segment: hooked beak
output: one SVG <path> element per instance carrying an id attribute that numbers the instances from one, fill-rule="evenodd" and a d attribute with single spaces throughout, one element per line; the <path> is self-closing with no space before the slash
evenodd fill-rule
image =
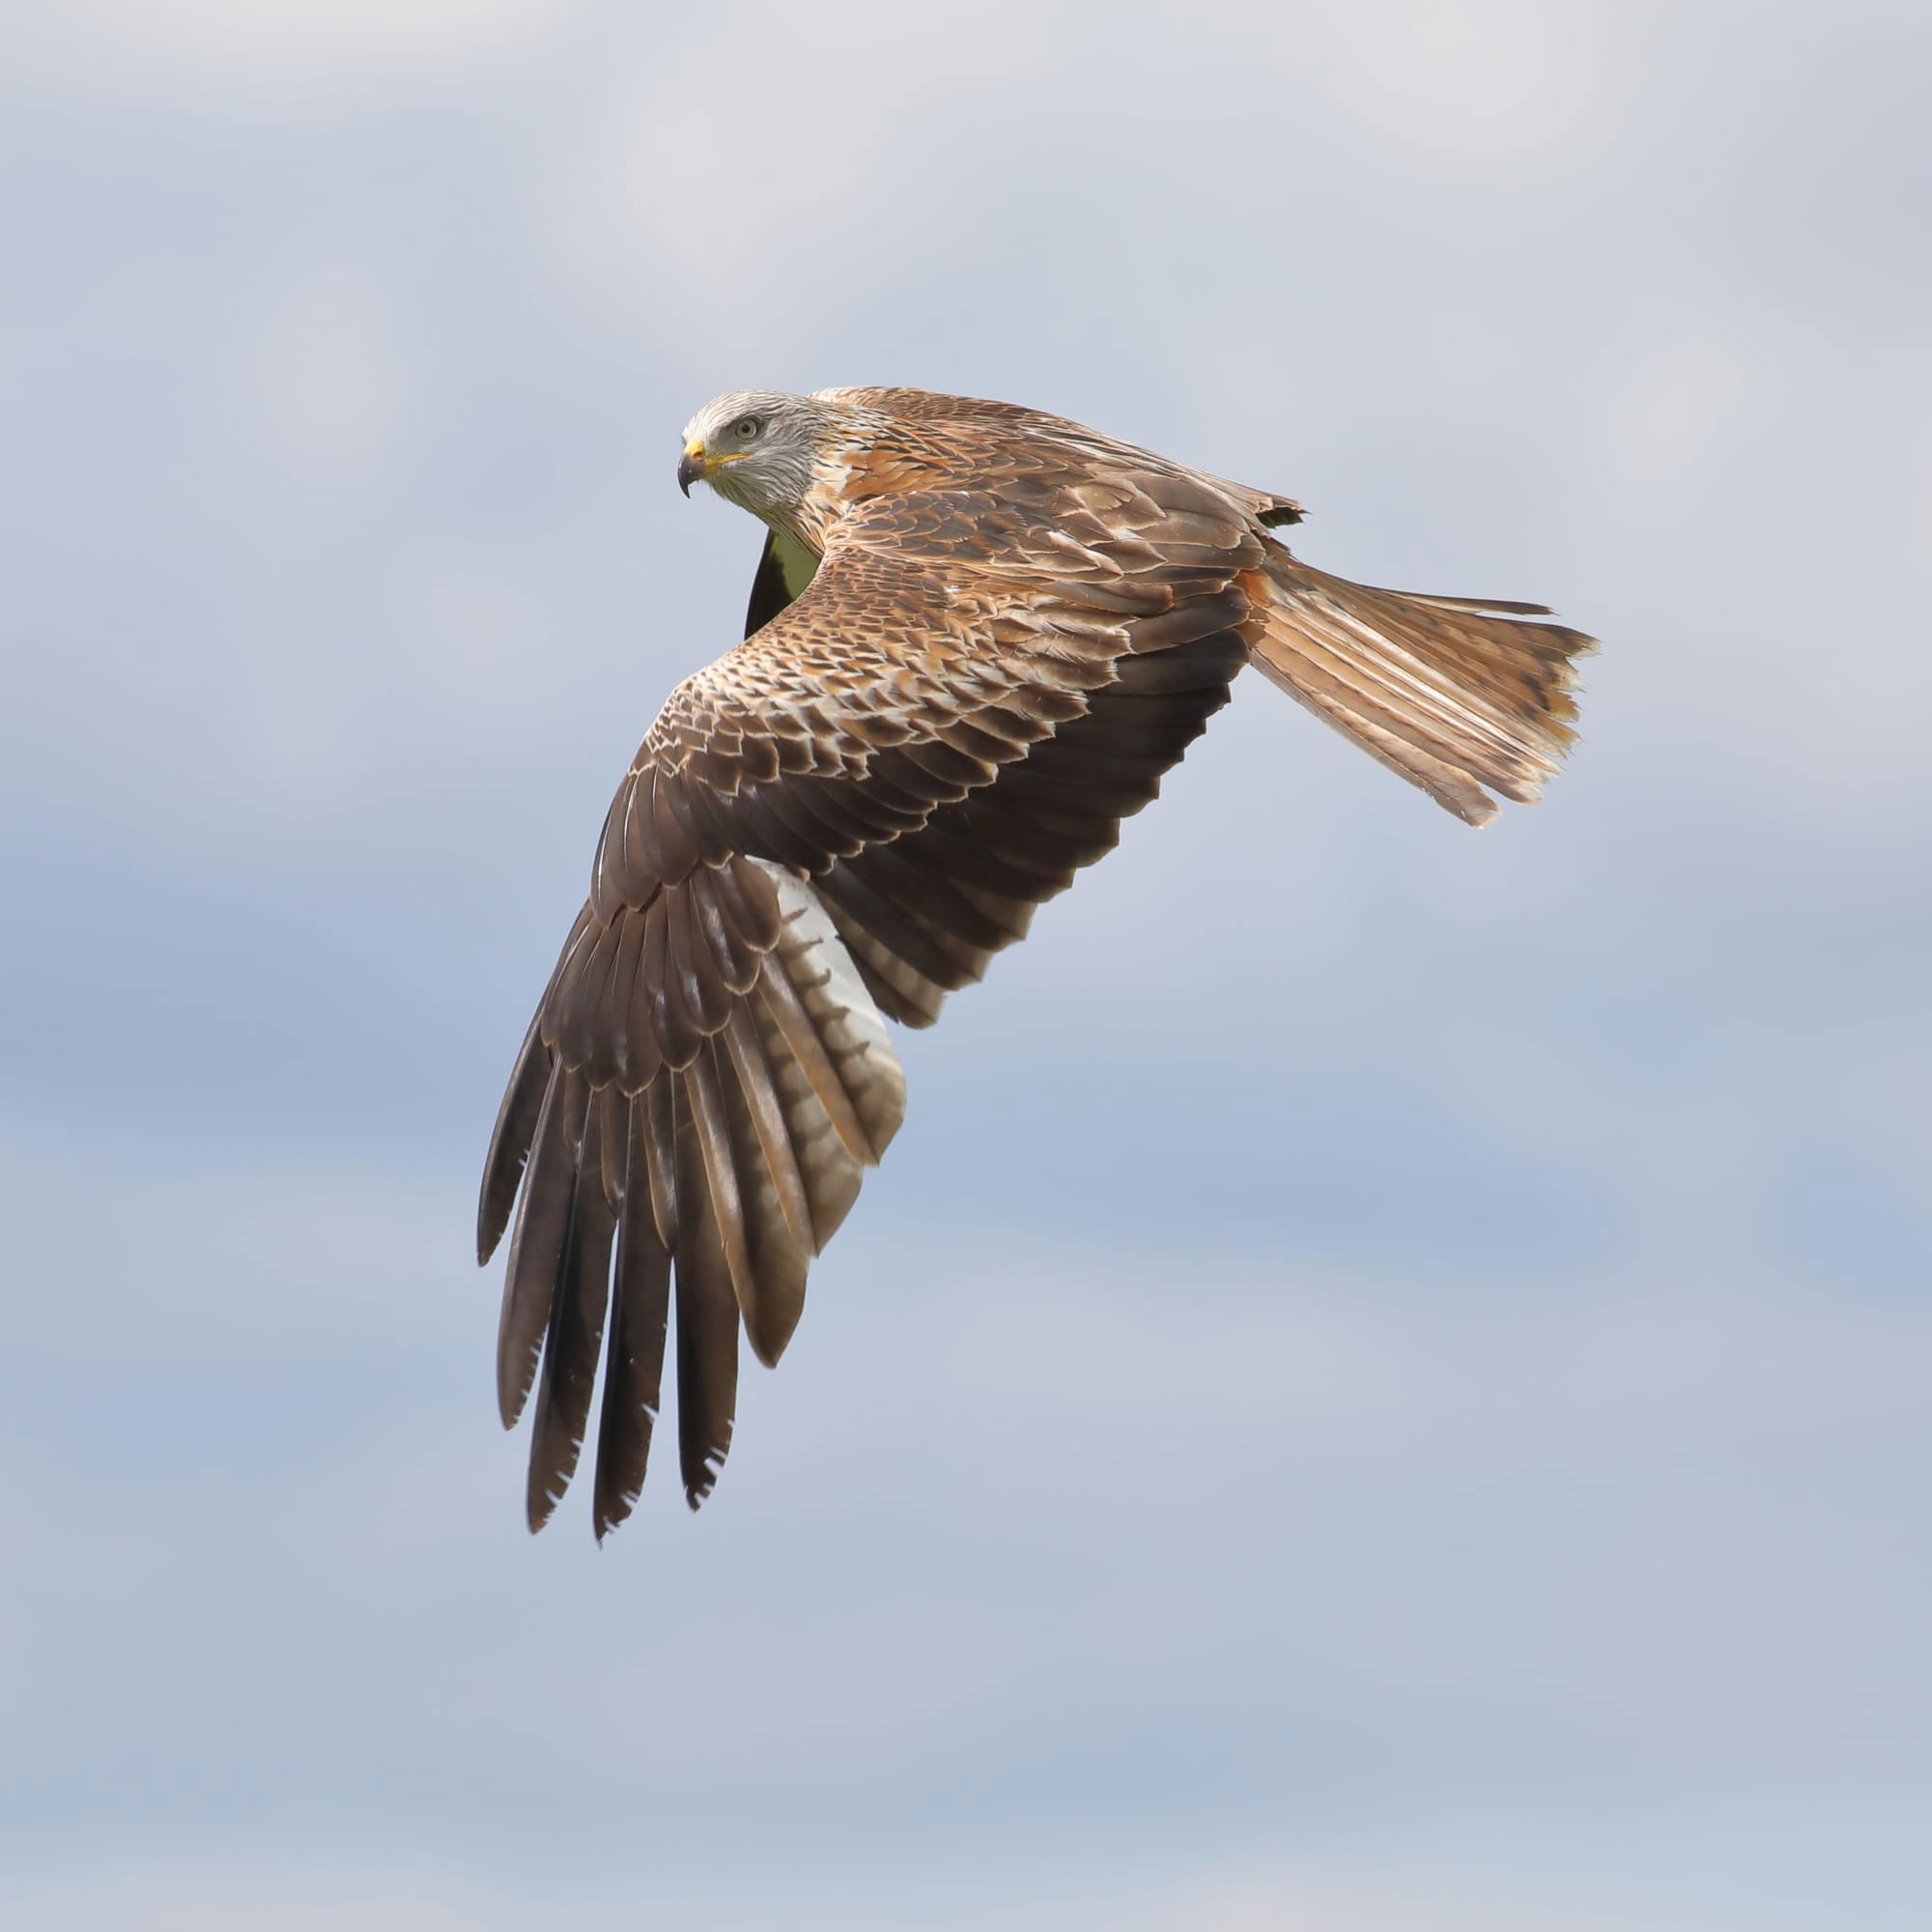
<path id="1" fill-rule="evenodd" d="M 677 467 L 676 477 L 681 493 L 688 497 L 692 484 L 704 476 L 706 465 L 704 443 L 695 439 L 686 444 L 683 455 Z"/>

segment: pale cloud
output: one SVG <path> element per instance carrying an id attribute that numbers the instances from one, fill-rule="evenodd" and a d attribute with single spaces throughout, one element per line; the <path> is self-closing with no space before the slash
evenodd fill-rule
<path id="1" fill-rule="evenodd" d="M 989 1923 L 1023 1932 L 1827 1932 L 1833 1921 L 1761 1884 L 1702 1884 L 1697 1900 L 1632 1905 L 1619 1873 L 1591 1889 L 1520 1879 L 1478 1866 L 1431 1883 L 1406 1873 L 1328 1860 L 1204 1870 L 1182 1884 L 1103 1881 L 1076 1893 L 1050 1874 L 1041 1874 L 1023 1896 L 989 1893 L 982 1875 L 963 1868 L 953 1880 L 896 1886 L 891 1859 L 883 1860 L 884 1901 L 853 1882 L 832 1886 L 814 1874 L 787 1888 L 751 1878 L 742 1858 L 708 1896 L 694 1896 L 644 1870 L 632 1875 L 627 1902 L 590 1895 L 567 1880 L 539 1893 L 509 1891 L 438 1870 L 247 1861 L 211 1870 L 175 1861 L 34 1890 L 22 1901 L 38 1932 L 251 1932 L 266 1924 L 301 1932 L 514 1932 L 556 1923 L 560 1911 L 582 1932 L 628 1932 L 641 1924 L 673 1922 L 680 1932 L 980 1932 Z M 1118 1862 L 1131 1867 L 1137 1856 L 1124 1846 Z"/>
<path id="2" fill-rule="evenodd" d="M 1270 36 L 1305 87 L 1319 83 L 1325 117 L 1350 124 L 1383 152 L 1392 147 L 1417 166 L 1461 180 L 1489 177 L 1547 190 L 1552 171 L 1570 174 L 1616 139 L 1639 107 L 1646 43 L 1655 44 L 1655 24 L 1643 11 L 1582 0 L 1556 10 L 1533 0 L 1493 0 L 1454 10 L 1420 10 L 1403 0 L 1367 0 L 1345 10 L 1303 4 L 1276 10 Z"/>
<path id="3" fill-rule="evenodd" d="M 1368 1872 L 1348 1877 L 1265 1873 L 1208 1880 L 1198 1891 L 1127 1921 L 1143 1932 L 1636 1932 L 1627 1912 L 1587 1899 L 1518 1889 L 1477 1878 L 1428 1889 Z M 1778 1921 L 1695 1908 L 1645 1908 L 1642 1932 L 1772 1932 Z"/>
<path id="4" fill-rule="evenodd" d="M 1760 376 L 1749 364 L 1749 322 L 1734 317 L 1681 334 L 1666 327 L 1642 349 L 1639 361 L 1605 400 L 1605 427 L 1613 458 L 1627 484 L 1645 493 L 1664 513 L 1682 515 L 1693 497 L 1705 494 L 1725 435 L 1771 400 Z"/>
<path id="5" fill-rule="evenodd" d="M 157 1156 L 93 1243 L 100 1282 L 87 1324 L 51 1300 L 23 1308 L 14 1329 L 58 1412 L 81 1419 L 80 1394 L 156 1419 L 191 1390 L 190 1476 L 85 1444 L 44 1466 L 14 1453 L 0 1500 L 32 1584 L 17 1595 L 10 1721 L 30 1726 L 132 1586 L 148 1620 L 70 1714 L 65 1752 L 104 1748 L 101 1724 L 129 1698 L 150 1715 L 187 1765 L 255 1756 L 276 1724 L 316 1726 L 310 1780 L 327 1784 L 367 1708 L 412 1728 L 400 1770 L 438 1748 L 417 1721 L 437 1708 L 454 1736 L 508 1736 L 617 1804 L 700 1804 L 742 1785 L 834 1794 L 1009 1758 L 1042 1712 L 1060 1740 L 1105 1734 L 1117 1684 L 1140 1684 L 1193 1750 L 1274 1790 L 1346 1711 L 1367 1764 L 1427 1776 L 1460 1763 L 1516 1789 L 1524 1764 L 1561 1752 L 1584 1779 L 1790 1786 L 1819 1773 L 1883 1781 L 1921 1765 L 1929 1688 L 1912 1662 L 1932 1569 L 1859 1492 L 1912 1443 L 1931 1334 L 1923 1308 L 1782 1284 L 1739 1260 L 1728 1277 L 1524 1264 L 1510 1277 L 1349 1269 L 1278 1229 L 1261 1253 L 1202 1236 L 1157 1253 L 1094 1227 L 1054 1243 L 987 1227 L 906 1274 L 903 1259 L 946 1213 L 946 1162 L 895 1153 L 867 1210 L 821 1264 L 804 1328 L 780 1374 L 748 1373 L 728 1487 L 694 1524 L 661 1480 L 626 1536 L 593 1550 L 577 1498 L 539 1544 L 526 1543 L 513 1507 L 524 1440 L 495 1431 L 486 1368 L 495 1287 L 466 1258 L 469 1179 L 403 1167 Z M 280 1678 L 244 1630 L 286 1594 L 328 1604 L 332 1634 L 301 1680 Z M 27 1148 L 10 1155 L 48 1230 L 75 1224 L 100 1155 L 60 1161 Z M 229 1642 L 269 1703 L 202 1707 Z M 200 1583 L 245 1519 L 253 1570 L 213 1605 Z M 72 1540 L 107 1465 L 125 1520 L 106 1543 Z M 569 1647 L 537 1640 L 558 1589 L 582 1596 Z M 1309 1732 L 1271 1768 L 1250 1761 L 1258 1725 Z M 210 1454 L 232 1414 L 251 1455 Z M 54 1248 L 30 1239 L 19 1262 L 40 1278 Z"/>
<path id="6" fill-rule="evenodd" d="M 651 35 L 636 35 L 604 79 L 551 194 L 547 213 L 565 240 L 554 254 L 594 301 L 621 292 L 691 358 L 720 367 L 730 355 L 771 362 L 792 356 L 800 338 L 845 326 L 850 307 L 869 299 L 880 270 L 876 239 L 890 232 L 908 269 L 943 238 L 930 224 L 908 220 L 907 190 L 978 172 L 976 140 L 992 99 L 1022 114 L 1078 32 L 1078 16 L 1014 3 L 905 7 L 867 1 L 805 13 L 780 3 L 711 10 L 684 21 L 679 60 L 664 63 Z M 909 87 L 903 71 L 936 47 L 945 49 Z M 848 374 L 788 377 L 806 388 L 851 378 Z M 1073 118 L 1094 115 L 1092 98 L 1069 104 Z M 1065 101 L 1038 111 L 1067 115 Z"/>
<path id="7" fill-rule="evenodd" d="M 365 482 L 393 456 L 420 385 L 405 336 L 407 325 L 396 291 L 370 265 L 348 260 L 308 261 L 270 295 L 265 307 L 244 328 L 235 366 L 233 400 L 243 433 L 255 442 L 276 481 L 285 486 L 339 489 Z"/>
<path id="8" fill-rule="evenodd" d="M 542 696 L 550 656 L 564 646 L 553 615 L 536 593 L 493 572 L 481 560 L 475 569 L 458 564 L 436 575 L 428 584 L 421 654 L 425 673 L 441 702 L 465 712 L 481 713 L 499 726 L 512 722 Z"/>
<path id="9" fill-rule="evenodd" d="M 19 55 L 56 79 L 149 93 L 183 86 L 236 97 L 284 99 L 400 81 L 432 82 L 455 65 L 504 60 L 536 46 L 582 12 L 575 0 L 74 0 L 13 26 Z"/>

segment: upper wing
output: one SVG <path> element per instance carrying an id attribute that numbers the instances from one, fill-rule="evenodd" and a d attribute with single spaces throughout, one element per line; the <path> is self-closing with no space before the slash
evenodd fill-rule
<path id="1" fill-rule="evenodd" d="M 1537 603 L 1414 594 L 1358 584 L 1300 562 L 1278 541 L 1267 542 L 1264 568 L 1242 581 L 1255 605 L 1246 628 L 1251 658 L 1264 674 L 1360 748 L 1468 823 L 1482 826 L 1496 814 L 1496 797 L 1531 803 L 1574 741 L 1576 660 L 1595 648 L 1595 639 L 1559 624 Z M 1054 461 L 1074 457 L 1096 478 L 1130 473 L 1143 489 L 1166 489 L 1181 478 L 1268 528 L 1301 522 L 1302 508 L 1289 497 L 1189 469 L 1074 422 L 996 402 L 891 389 L 829 392 L 924 424 L 970 425 L 975 449 L 1016 467 L 1043 447 Z"/>
<path id="2" fill-rule="evenodd" d="M 1245 515 L 1215 491 L 1188 477 L 1035 468 L 989 490 L 882 497 L 847 516 L 810 586 L 734 650 L 673 692 L 618 790 L 598 846 L 589 894 L 526 1038 L 492 1139 L 479 1209 L 479 1256 L 489 1258 L 523 1193 L 507 1266 L 498 1356 L 499 1406 L 513 1423 L 542 1361 L 527 1502 L 532 1527 L 544 1521 L 572 1473 L 587 1424 L 601 1333 L 609 1327 L 594 1511 L 599 1535 L 629 1513 L 644 1473 L 674 1295 L 681 1473 L 694 1507 L 709 1492 L 731 1437 L 740 1315 L 759 1358 L 776 1361 L 801 1313 L 808 1262 L 838 1226 L 903 1115 L 904 1084 L 879 1015 L 929 1024 L 948 991 L 980 977 L 994 952 L 1025 934 L 1033 910 L 1105 852 L 1219 705 L 1246 654 L 1247 577 L 1263 553 Z"/>

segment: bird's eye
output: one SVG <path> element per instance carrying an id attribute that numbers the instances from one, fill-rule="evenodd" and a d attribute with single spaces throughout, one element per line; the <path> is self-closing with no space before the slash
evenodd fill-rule
<path id="1" fill-rule="evenodd" d="M 757 436 L 762 426 L 760 420 L 754 416 L 748 416 L 738 420 L 732 427 L 732 435 L 739 440 L 749 441 Z"/>

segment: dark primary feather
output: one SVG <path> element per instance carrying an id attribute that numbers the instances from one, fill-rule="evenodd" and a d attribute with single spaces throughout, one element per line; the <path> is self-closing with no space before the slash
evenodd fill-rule
<path id="1" fill-rule="evenodd" d="M 655 1420 L 661 1405 L 661 1384 L 668 1323 L 671 1257 L 655 1225 L 648 1185 L 627 1188 L 619 1210 L 593 1496 L 594 1527 L 599 1539 L 628 1516 L 643 1485 Z M 637 1175 L 644 1160 L 639 1133 L 643 1101 L 632 1101 L 627 1110 L 629 1142 L 627 1173 Z"/>
<path id="2" fill-rule="evenodd" d="M 587 1110 L 577 1182 L 572 1191 L 570 1224 L 553 1293 L 531 1446 L 526 1495 L 526 1518 L 533 1530 L 545 1521 L 573 1476 L 589 1416 L 606 1312 L 616 1216 L 604 1187 L 601 1147 L 604 1111 L 593 1105 Z"/>
<path id="3" fill-rule="evenodd" d="M 695 1508 L 710 1493 L 731 1443 L 738 1372 L 738 1310 L 720 1225 L 722 1214 L 715 1200 L 712 1212 L 688 1211 L 680 1215 L 674 1245 L 675 1320 L 678 1374 L 678 1433 L 680 1471 L 688 1501 Z M 700 1197 L 704 1160 L 689 1107 L 673 1097 L 680 1196 L 695 1204 Z"/>

